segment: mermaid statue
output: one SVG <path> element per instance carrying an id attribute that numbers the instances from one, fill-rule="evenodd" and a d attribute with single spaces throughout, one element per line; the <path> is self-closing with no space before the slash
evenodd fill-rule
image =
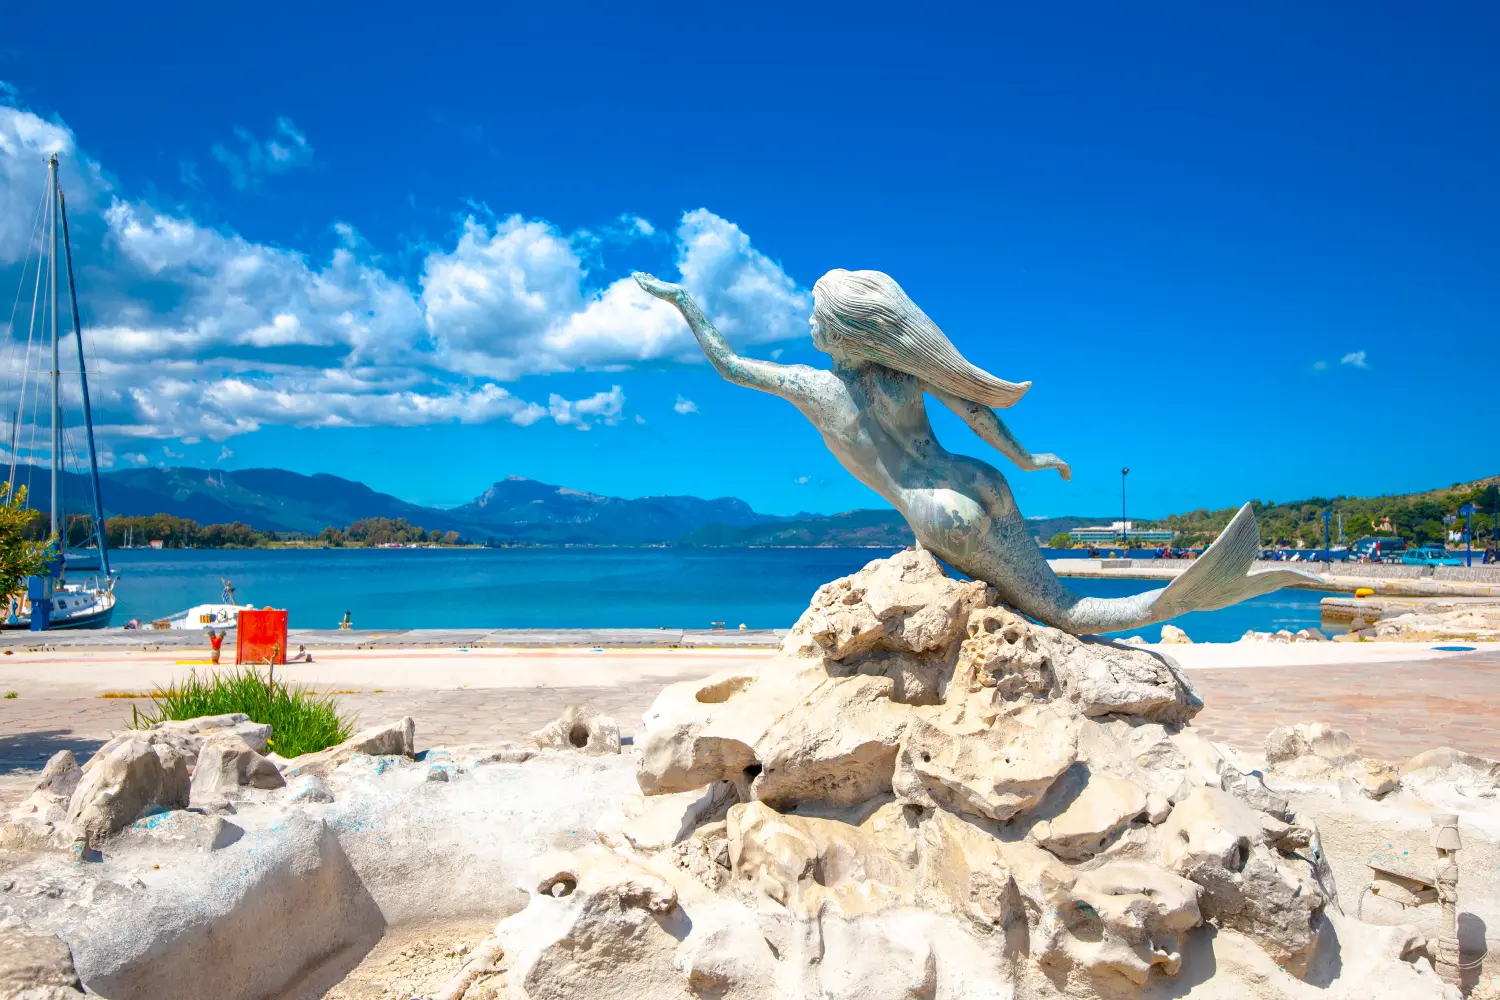
<path id="1" fill-rule="evenodd" d="M 1053 454 L 1032 454 L 1012 435 L 993 408 L 1014 406 L 1031 385 L 1001 380 L 967 362 L 932 320 L 884 272 L 835 269 L 816 281 L 810 327 L 814 345 L 832 358 L 831 371 L 738 356 L 684 288 L 639 272 L 633 277 L 644 290 L 678 308 L 717 372 L 730 382 L 785 397 L 818 429 L 830 451 L 851 474 L 881 495 L 905 517 L 920 545 L 968 576 L 990 583 L 1006 603 L 1040 622 L 1077 634 L 1117 631 L 1162 621 L 1190 611 L 1217 609 L 1307 579 L 1302 573 L 1281 570 L 1250 572 L 1261 542 L 1251 506 L 1244 505 L 1205 553 L 1167 587 L 1111 600 L 1074 594 L 1062 584 L 1031 537 L 1003 474 L 982 460 L 946 451 L 933 435 L 923 396 L 929 394 L 957 414 L 979 437 L 1024 471 L 1056 469 L 1065 481 L 1072 476 L 1068 464 Z"/>

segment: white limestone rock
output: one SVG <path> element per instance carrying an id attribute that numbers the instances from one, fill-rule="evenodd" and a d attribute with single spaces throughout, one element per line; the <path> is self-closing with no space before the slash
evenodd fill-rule
<path id="1" fill-rule="evenodd" d="M 257 753 L 264 753 L 267 745 L 273 734 L 270 724 L 252 722 L 245 713 L 232 713 L 214 716 L 206 716 L 182 721 L 166 720 L 151 726 L 152 731 L 169 734 L 181 741 L 182 745 L 196 753 L 205 741 L 212 738 L 230 735 L 238 737 Z"/>
<path id="2" fill-rule="evenodd" d="M 636 996 L 658 998 L 690 997 L 685 978 L 674 960 L 680 941 L 687 937 L 690 927 L 678 905 L 677 892 L 663 879 L 644 868 L 599 847 L 590 847 L 543 861 L 529 907 L 497 925 L 496 934 L 507 959 L 509 996 L 529 1000 L 554 1000 Z"/>
<path id="3" fill-rule="evenodd" d="M 45 824 L 55 824 L 65 821 L 70 800 L 84 774 L 71 750 L 64 749 L 53 755 L 44 767 L 30 795 L 9 813 L 12 821 L 30 819 Z"/>
<path id="4" fill-rule="evenodd" d="M 113 856 L 126 855 L 133 851 L 183 850 L 201 852 L 216 851 L 235 843 L 243 836 L 244 829 L 218 815 L 183 810 L 149 813 L 122 829 L 108 844 L 108 853 Z"/>
<path id="5" fill-rule="evenodd" d="M 285 786 L 286 782 L 274 763 L 255 751 L 239 734 L 216 735 L 206 740 L 199 752 L 190 787 L 190 804 L 195 806 L 217 799 L 233 799 L 238 797 L 242 788 L 274 789 Z"/>
<path id="6" fill-rule="evenodd" d="M 1177 626 L 1169 624 L 1164 624 L 1161 629 L 1161 644 L 1192 644 L 1193 641 L 1184 630 Z"/>
<path id="7" fill-rule="evenodd" d="M 1320 723 L 1279 727 L 1266 737 L 1265 753 L 1271 776 L 1282 783 L 1303 784 L 1333 784 L 1350 793 L 1377 800 L 1395 790 L 1400 785 L 1400 772 L 1394 764 L 1360 756 L 1358 748 L 1346 732 Z"/>
<path id="8" fill-rule="evenodd" d="M 856 676 L 832 678 L 808 693 L 797 711 L 774 721 L 753 745 L 755 763 L 740 773 L 750 784 L 748 797 L 783 804 L 814 800 L 836 805 L 853 804 L 890 791 L 897 751 L 908 722 L 908 711 L 893 699 L 893 682 L 887 677 Z"/>
<path id="9" fill-rule="evenodd" d="M 1000 718 L 988 725 L 971 717 L 955 723 L 942 719 L 912 718 L 902 741 L 893 787 L 898 801 L 1004 821 L 1037 804 L 1056 779 L 1077 759 L 1078 726 L 1074 719 L 1052 710 L 1031 710 Z"/>
<path id="10" fill-rule="evenodd" d="M 358 755 L 377 756 L 401 756 L 412 758 L 415 754 L 415 722 L 410 716 L 394 722 L 364 730 L 336 746 L 290 759 L 283 770 L 283 776 L 288 779 L 302 775 L 314 775 L 325 779 L 336 769 Z"/>
<path id="11" fill-rule="evenodd" d="M 1185 935 L 1201 923 L 1197 885 L 1151 865 L 1131 862 L 1114 863 L 1084 872 L 1074 871 L 1048 857 L 1030 857 L 1028 863 L 1017 863 L 1017 881 L 1022 893 L 1042 913 L 1031 943 L 1032 954 L 1044 967 L 1061 968 L 1076 967 L 1105 982 L 1117 975 L 1137 987 L 1146 986 L 1154 969 L 1166 976 L 1176 976 L 1181 968 Z M 1007 855 L 1018 862 L 1025 856 L 1018 846 Z"/>
<path id="12" fill-rule="evenodd" d="M 1037 823 L 1031 830 L 1031 836 L 1039 845 L 1064 860 L 1083 861 L 1102 851 L 1116 835 L 1134 821 L 1149 822 L 1148 793 L 1136 782 L 1103 774 L 1089 774 L 1080 793 L 1070 801 L 1062 811 Z M 1164 813 L 1162 805 L 1157 803 L 1157 815 Z"/>
<path id="13" fill-rule="evenodd" d="M 295 776 L 291 781 L 286 783 L 287 796 L 288 802 L 301 803 L 328 803 L 334 801 L 335 795 L 326 781 L 312 774 Z"/>
<path id="14" fill-rule="evenodd" d="M 1358 755 L 1357 748 L 1347 733 L 1321 723 L 1301 724 L 1276 728 L 1267 736 L 1264 749 L 1267 762 L 1274 767 L 1298 764 L 1307 768 L 1323 768 L 1334 767 L 1353 761 Z"/>
<path id="15" fill-rule="evenodd" d="M 1175 663 L 1155 652 L 1044 628 L 995 603 L 989 588 L 947 580 L 928 553 L 910 550 L 823 587 L 772 661 L 665 689 L 644 719 L 638 777 L 643 793 L 664 800 L 659 814 L 642 803 L 600 829 L 603 843 L 629 857 L 668 863 L 689 917 L 721 910 L 731 898 L 760 900 L 755 917 L 787 978 L 833 914 L 883 929 L 915 907 L 950 921 L 944 940 L 974 942 L 1024 921 L 1034 960 L 1068 977 L 1119 978 L 1136 985 L 1180 971 L 1190 931 L 1207 917 L 1245 934 L 1290 969 L 1304 968 L 1316 944 L 1327 894 L 1307 858 L 1316 834 L 1294 821 L 1285 799 L 1186 726 L 1203 703 Z M 948 994 L 941 950 L 921 951 L 938 971 L 911 981 L 923 996 L 968 996 L 982 985 L 1005 993 L 1015 986 L 992 970 Z M 765 975 L 762 958 L 732 919 L 717 930 L 731 953 L 724 967 Z M 1338 734 L 1306 730 L 1285 735 L 1292 757 L 1314 748 L 1336 759 L 1350 754 Z M 703 807 L 710 786 L 738 796 L 724 819 Z M 706 938 L 686 947 L 692 969 L 714 967 Z M 734 977 L 703 972 L 703 982 L 725 989 Z M 792 977 L 803 985 L 818 974 L 810 966 Z M 879 978 L 862 971 L 855 976 L 864 988 Z"/>
<path id="16" fill-rule="evenodd" d="M 0 924 L 0 996 L 12 1000 L 71 1000 L 85 996 L 74 966 L 71 951 L 66 942 L 54 934 L 41 932 L 11 920 Z"/>
<path id="17" fill-rule="evenodd" d="M 130 740 L 114 743 L 107 753 L 102 751 L 91 759 L 70 800 L 67 822 L 76 828 L 87 845 L 94 848 L 151 809 L 179 809 L 187 806 L 189 797 L 189 756 L 170 744 Z"/>
<path id="18" fill-rule="evenodd" d="M 530 738 L 540 749 L 575 750 L 591 755 L 619 754 L 621 745 L 619 729 L 614 719 L 577 705 L 570 705 L 565 708 L 559 718 L 531 734 Z"/>
<path id="19" fill-rule="evenodd" d="M 993 592 L 982 582 L 962 582 L 946 577 L 931 554 L 922 550 L 910 550 L 872 562 L 857 573 L 821 586 L 786 640 L 789 648 L 809 649 L 813 645 L 832 661 L 847 661 L 884 650 L 919 654 L 940 653 L 952 647 L 972 609 L 993 603 Z"/>
<path id="20" fill-rule="evenodd" d="M 1460 751 L 1450 747 L 1441 747 L 1413 756 L 1400 767 L 1400 784 L 1418 794 L 1430 798 L 1433 792 L 1452 794 L 1493 801 L 1500 792 L 1500 761 Z"/>
<path id="21" fill-rule="evenodd" d="M 263 753 L 272 734 L 272 727 L 268 724 L 253 723 L 245 713 L 229 713 L 183 720 L 165 720 L 144 729 L 126 731 L 117 735 L 101 747 L 84 767 L 86 773 L 96 761 L 106 756 L 117 746 L 127 742 L 145 742 L 152 745 L 162 744 L 173 747 L 190 759 L 196 758 L 204 742 L 212 736 L 237 735 L 256 751 Z"/>
<path id="22" fill-rule="evenodd" d="M 1204 887 L 1199 903 L 1205 916 L 1257 939 L 1276 962 L 1294 972 L 1305 969 L 1318 940 L 1325 897 L 1310 861 L 1282 854 L 1270 845 L 1261 816 L 1239 799 L 1219 789 L 1201 787 L 1176 807 L 1161 829 L 1161 862 L 1166 868 Z"/>

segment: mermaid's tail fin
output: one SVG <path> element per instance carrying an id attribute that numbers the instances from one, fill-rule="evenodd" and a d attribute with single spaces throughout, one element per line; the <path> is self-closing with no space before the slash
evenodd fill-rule
<path id="1" fill-rule="evenodd" d="M 1261 548 L 1258 523 L 1248 502 L 1238 512 L 1205 553 L 1167 587 L 1150 607 L 1151 620 L 1160 621 L 1191 611 L 1219 609 L 1249 598 L 1315 578 L 1308 574 L 1293 570 L 1249 571 Z"/>

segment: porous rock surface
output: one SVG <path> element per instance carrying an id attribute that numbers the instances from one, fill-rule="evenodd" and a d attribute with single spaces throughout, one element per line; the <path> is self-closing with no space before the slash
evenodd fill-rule
<path id="1" fill-rule="evenodd" d="M 1362 756 L 1353 740 L 1345 732 L 1322 723 L 1300 723 L 1275 729 L 1266 738 L 1264 750 L 1270 773 L 1280 783 L 1293 787 L 1330 782 L 1337 783 L 1371 799 L 1379 799 L 1397 789 L 1401 782 L 1401 770 L 1392 763 Z"/>
<path id="2" fill-rule="evenodd" d="M 294 776 L 279 788 L 249 778 L 224 812 L 183 808 L 190 785 L 184 775 L 178 806 L 148 806 L 132 821 L 78 851 L 77 830 L 62 816 L 55 842 L 16 839 L 10 832 L 37 819 L 28 812 L 14 812 L 0 842 L 0 999 L 57 1000 L 87 994 L 116 1000 L 285 1000 L 325 996 L 393 928 L 486 924 L 526 906 L 530 863 L 551 851 L 578 849 L 596 841 L 591 822 L 604 803 L 620 802 L 636 788 L 631 760 L 619 754 L 603 757 L 495 743 L 407 754 L 415 734 L 410 718 L 363 732 L 336 753 L 319 752 L 316 774 Z M 136 767 L 108 786 L 135 794 L 153 782 L 138 780 L 143 761 L 178 749 L 144 740 L 121 740 L 111 752 Z M 77 781 L 76 793 L 118 771 L 119 764 L 103 760 L 83 776 L 69 754 L 43 772 L 46 787 Z M 245 745 L 233 732 L 201 742 L 197 768 L 245 759 Z M 474 989 L 433 994 L 443 1000 L 480 1000 L 486 993 L 479 976 Z M 216 772 L 238 781 L 239 764 Z M 225 755 L 212 750 L 220 740 L 230 745 Z"/>
<path id="3" fill-rule="evenodd" d="M 950 579 L 928 553 L 911 549 L 820 588 L 773 661 L 665 688 L 645 717 L 637 775 L 642 793 L 600 819 L 598 846 L 548 858 L 534 869 L 530 905 L 499 925 L 511 998 L 1077 997 L 1142 996 L 1302 997 L 1442 996 L 1436 977 L 1354 934 L 1319 875 L 1317 837 L 1257 775 L 1243 773 L 1188 724 L 1202 703 L 1175 663 L 1157 653 L 1040 627 L 999 605 L 985 584 Z"/>
<path id="4" fill-rule="evenodd" d="M 539 748 L 560 750 L 575 749 L 591 755 L 618 754 L 621 749 L 621 738 L 618 726 L 614 719 L 578 705 L 566 706 L 559 718 L 531 734 L 531 739 Z"/>

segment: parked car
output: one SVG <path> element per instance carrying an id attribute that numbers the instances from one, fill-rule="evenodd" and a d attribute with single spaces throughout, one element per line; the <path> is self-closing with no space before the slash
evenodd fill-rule
<path id="1" fill-rule="evenodd" d="M 1404 551 L 1401 555 L 1400 562 L 1405 565 L 1428 566 L 1463 566 L 1463 560 L 1457 556 L 1451 555 L 1444 549 L 1438 546 L 1425 545 L 1417 548 Z"/>

